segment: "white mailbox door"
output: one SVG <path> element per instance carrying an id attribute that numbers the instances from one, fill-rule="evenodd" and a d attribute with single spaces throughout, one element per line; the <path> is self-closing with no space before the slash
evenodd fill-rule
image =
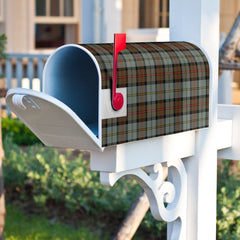
<path id="1" fill-rule="evenodd" d="M 7 95 L 6 100 L 8 106 L 32 131 L 45 145 L 55 147 L 73 148 L 103 151 L 101 144 L 101 136 L 96 136 L 80 118 L 65 104 L 55 98 L 43 93 L 27 89 L 16 88 L 10 90 Z"/>

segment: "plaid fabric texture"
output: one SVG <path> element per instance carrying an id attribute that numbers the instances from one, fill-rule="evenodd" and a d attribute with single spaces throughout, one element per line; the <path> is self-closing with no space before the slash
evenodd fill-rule
<path id="1" fill-rule="evenodd" d="M 102 145 L 103 147 L 149 138 L 171 134 L 196 129 L 208 127 L 209 98 L 209 65 L 207 59 L 201 50 L 193 44 L 185 42 L 173 42 L 159 43 L 156 42 L 152 43 L 126 43 L 126 49 L 118 53 L 117 83 L 117 87 L 127 87 L 127 116 L 118 118 L 108 119 L 102 120 Z M 87 45 L 82 45 L 90 51 L 95 57 L 100 67 L 102 79 L 102 89 L 111 88 L 113 61 L 113 44 L 91 44 Z"/>

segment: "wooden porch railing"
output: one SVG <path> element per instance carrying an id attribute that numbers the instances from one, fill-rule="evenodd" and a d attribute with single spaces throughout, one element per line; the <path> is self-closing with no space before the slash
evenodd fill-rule
<path id="1" fill-rule="evenodd" d="M 24 87 L 41 91 L 42 89 L 42 74 L 44 65 L 49 55 L 35 54 L 27 54 L 11 53 L 7 53 L 7 59 L 0 62 L 0 69 L 1 79 L 0 88 L 5 88 L 20 87 Z M 34 88 L 34 81 L 38 81 L 38 87 L 37 84 Z"/>
<path id="2" fill-rule="evenodd" d="M 4 98 L 8 89 L 15 87 L 20 87 L 32 89 L 39 91 L 42 91 L 42 78 L 43 68 L 46 61 L 49 55 L 43 54 L 31 54 L 11 53 L 7 53 L 7 58 L 0 61 L 0 101 L 2 109 L 6 109 L 5 98 Z M 10 114 L 10 111 L 7 107 L 7 113 L 5 114 Z"/>

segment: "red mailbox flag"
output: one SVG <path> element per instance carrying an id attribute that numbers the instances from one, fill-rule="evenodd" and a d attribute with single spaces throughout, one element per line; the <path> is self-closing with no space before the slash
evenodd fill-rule
<path id="1" fill-rule="evenodd" d="M 117 111 L 121 109 L 123 105 L 124 101 L 123 95 L 121 93 L 117 93 L 116 91 L 117 85 L 117 59 L 118 53 L 126 48 L 126 34 L 114 34 L 114 40 L 113 59 L 113 67 L 112 86 L 112 105 L 113 109 Z"/>

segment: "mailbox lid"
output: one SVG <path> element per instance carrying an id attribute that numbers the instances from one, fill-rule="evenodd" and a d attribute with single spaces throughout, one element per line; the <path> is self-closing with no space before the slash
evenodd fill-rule
<path id="1" fill-rule="evenodd" d="M 101 145 L 101 141 L 77 115 L 66 105 L 55 98 L 43 93 L 27 89 L 17 88 L 8 91 L 6 99 L 7 104 L 12 111 L 18 116 L 45 145 L 54 147 L 73 148 L 103 151 Z"/>

